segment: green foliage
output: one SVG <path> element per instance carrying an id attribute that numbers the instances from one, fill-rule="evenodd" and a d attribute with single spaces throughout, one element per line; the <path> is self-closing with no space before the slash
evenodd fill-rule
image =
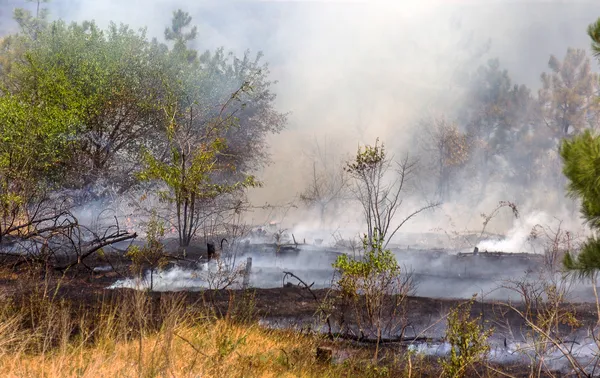
<path id="1" fill-rule="evenodd" d="M 165 228 L 162 222 L 159 221 L 155 212 L 153 212 L 146 229 L 146 244 L 141 248 L 137 246 L 131 246 L 126 253 L 126 257 L 130 258 L 132 262 L 131 268 L 132 272 L 141 278 L 145 268 L 150 269 L 150 290 L 153 290 L 153 275 L 155 270 L 164 268 L 168 264 L 169 260 L 168 256 L 165 251 L 162 241 L 165 233 Z"/>
<path id="2" fill-rule="evenodd" d="M 189 26 L 192 20 L 191 16 L 187 13 L 179 9 L 173 12 L 172 24 L 170 28 L 166 28 L 164 33 L 165 35 L 165 39 L 169 41 L 180 41 L 185 42 L 190 41 L 195 39 L 197 35 L 197 27 L 194 26 L 189 32 L 185 33 L 183 30 Z"/>
<path id="3" fill-rule="evenodd" d="M 64 183 L 64 178 L 73 150 L 73 137 L 80 124 L 81 114 L 77 106 L 78 100 L 77 95 L 67 83 L 64 72 L 60 67 L 42 68 L 31 59 L 27 64 L 30 69 L 31 75 L 25 83 L 32 86 L 32 91 L 14 94 L 6 93 L 0 97 L 0 200 L 3 212 L 2 217 L 7 216 L 6 212 L 19 213 L 26 204 L 33 200 L 37 200 L 42 193 Z"/>
<path id="4" fill-rule="evenodd" d="M 372 232 L 374 236 L 370 241 L 368 236 L 364 234 L 363 243 L 364 254 L 360 257 L 351 257 L 345 254 L 338 256 L 333 266 L 339 278 L 335 285 L 339 294 L 338 303 L 335 307 L 340 313 L 336 315 L 340 319 L 340 326 L 345 326 L 345 319 L 352 319 L 359 329 L 361 336 L 376 340 L 377 344 L 375 355 L 376 360 L 379 349 L 379 342 L 384 334 L 396 335 L 403 332 L 404 315 L 403 310 L 404 300 L 413 290 L 411 274 L 403 275 L 395 257 L 391 251 L 383 248 L 383 237 L 376 228 Z"/>
<path id="5" fill-rule="evenodd" d="M 261 53 L 252 61 L 247 53 L 240 59 L 219 49 L 213 53 L 207 52 L 198 58 L 195 50 L 188 49 L 184 44 L 196 38 L 196 27 L 192 28 L 190 15 L 178 9 L 174 14 L 172 25 L 167 29 L 166 38 L 177 42 L 171 51 L 166 45 L 147 39 L 144 30 L 137 32 L 124 25 L 111 24 L 103 31 L 94 22 L 68 23 L 59 20 L 39 29 L 34 38 L 28 32 L 7 36 L 2 42 L 3 53 L 0 57 L 0 92 L 34 98 L 50 87 L 39 88 L 39 77 L 63 77 L 62 87 L 74 96 L 53 96 L 59 105 L 66 109 L 77 111 L 81 118 L 77 132 L 71 139 L 77 142 L 77 148 L 73 151 L 70 174 L 71 186 L 82 187 L 105 178 L 121 189 L 126 189 L 135 183 L 131 172 L 136 170 L 142 148 L 162 154 L 166 141 L 162 132 L 176 112 L 186 116 L 186 110 L 194 105 L 194 133 L 203 134 L 207 124 L 218 116 L 222 105 L 228 102 L 240 86 L 246 86 L 244 93 L 235 93 L 241 109 L 226 109 L 235 114 L 236 127 L 220 130 L 227 141 L 227 150 L 219 158 L 245 170 L 262 161 L 267 156 L 263 144 L 265 134 L 282 129 L 286 117 L 273 110 L 274 95 L 269 92 L 268 67 L 259 63 Z M 22 10 L 23 14 L 33 17 L 28 11 Z"/>
<path id="6" fill-rule="evenodd" d="M 262 184 L 251 175 L 247 175 L 240 181 L 221 183 L 215 182 L 215 175 L 220 172 L 231 170 L 236 170 L 234 166 L 220 162 L 218 156 L 225 145 L 225 140 L 219 137 L 190 145 L 188 140 L 177 139 L 174 135 L 178 129 L 177 125 L 173 125 L 167 130 L 171 153 L 170 160 L 164 161 L 147 152 L 144 156 L 144 167 L 138 175 L 139 180 L 157 182 L 168 189 L 161 192 L 161 198 L 166 201 L 175 205 L 180 246 L 188 246 L 196 231 L 201 221 L 198 211 L 201 210 L 203 204 L 214 200 L 221 195 L 228 194 L 250 187 L 256 187 Z"/>
<path id="7" fill-rule="evenodd" d="M 592 227 L 596 229 L 600 228 L 600 186 L 598 185 L 600 181 L 600 138 L 587 129 L 583 134 L 570 140 L 564 140 L 560 148 L 560 154 L 563 160 L 563 173 L 569 180 L 568 189 L 569 193 L 572 197 L 581 199 L 581 210 L 585 220 L 589 222 Z"/>
<path id="8" fill-rule="evenodd" d="M 600 228 L 600 137 L 587 130 L 583 133 L 569 140 L 564 140 L 560 148 L 560 154 L 563 160 L 563 173 L 569 179 L 568 192 L 574 198 L 579 198 L 581 202 L 581 213 L 592 229 L 596 234 Z M 600 240 L 594 235 L 586 241 L 582 246 L 579 254 L 575 257 L 567 253 L 564 259 L 565 268 L 577 272 L 579 275 L 589 277 L 600 269 Z"/>
<path id="9" fill-rule="evenodd" d="M 374 146 L 367 145 L 363 147 L 359 147 L 355 158 L 349 162 L 345 168 L 345 170 L 351 174 L 358 176 L 371 175 L 377 170 L 380 165 L 386 161 L 386 153 L 384 143 L 379 144 L 379 139 L 377 139 Z"/>
<path id="10" fill-rule="evenodd" d="M 568 252 L 564 257 L 563 264 L 568 271 L 574 272 L 581 277 L 593 277 L 600 269 L 600 241 L 598 234 L 600 227 L 600 136 L 588 129 L 571 138 L 562 141 L 559 150 L 563 163 L 563 173 L 568 180 L 568 194 L 573 198 L 578 198 L 581 203 L 581 214 L 594 233 L 581 247 L 579 254 L 575 257 Z M 563 89 L 561 93 L 564 101 L 578 101 L 581 106 L 568 106 L 568 111 L 564 117 L 564 124 L 572 126 L 572 118 L 583 120 L 579 123 L 587 122 L 591 118 L 597 116 L 598 110 L 597 86 L 598 76 L 590 74 L 590 65 L 583 51 L 570 49 L 567 57 L 562 65 L 551 60 L 550 64 L 555 66 L 555 71 L 560 72 L 567 70 L 571 75 L 578 75 L 574 84 L 569 76 L 563 79 L 571 90 Z M 588 34 L 592 40 L 592 49 L 597 57 L 599 53 L 600 19 L 588 27 Z M 593 96 L 593 103 L 589 105 L 582 103 L 582 98 Z M 572 72 L 579 66 L 580 72 Z"/>
<path id="11" fill-rule="evenodd" d="M 343 294 L 349 297 L 355 297 L 360 294 L 373 295 L 377 292 L 387 289 L 385 284 L 389 277 L 394 277 L 399 275 L 401 270 L 393 253 L 387 249 L 383 249 L 383 240 L 376 229 L 373 240 L 369 241 L 368 236 L 364 234 L 363 241 L 363 245 L 364 255 L 360 258 L 354 258 L 345 254 L 338 256 L 333 266 L 338 272 L 340 276 L 337 284 L 341 290 Z M 375 310 L 371 308 L 371 312 Z"/>
<path id="12" fill-rule="evenodd" d="M 197 29 L 191 25 L 191 15 L 180 10 L 174 12 L 172 23 L 165 33 L 166 40 L 176 42 L 172 48 L 147 38 L 145 30 L 135 31 L 124 25 L 110 24 L 104 31 L 93 22 L 67 23 L 63 21 L 47 22 L 47 10 L 39 7 L 35 13 L 20 9 L 14 14 L 22 28 L 20 32 L 0 40 L 0 197 L 4 211 L 15 214 L 31 203 L 31 199 L 61 188 L 75 189 L 107 187 L 106 182 L 119 193 L 132 189 L 142 180 L 150 190 L 162 190 L 161 197 L 174 206 L 179 219 L 180 242 L 186 246 L 200 224 L 199 212 L 210 202 L 227 194 L 238 194 L 245 188 L 261 185 L 251 173 L 267 161 L 266 134 L 282 130 L 287 117 L 274 109 L 275 94 L 271 93 L 268 66 L 260 61 L 262 53 L 253 58 L 247 51 L 241 58 L 225 53 L 223 48 L 201 54 L 185 45 L 196 37 Z"/>
<path id="13" fill-rule="evenodd" d="M 62 21 L 56 21 L 39 33 L 35 43 L 23 36 L 13 36 L 8 46 L 9 64 L 3 66 L 7 71 L 4 79 L 8 94 L 35 100 L 40 103 L 48 104 L 48 98 L 61 110 L 77 113 L 79 119 L 78 126 L 70 140 L 74 146 L 69 171 L 70 186 L 86 186 L 105 176 L 118 186 L 131 185 L 131 175 L 122 173 L 131 171 L 142 144 L 150 146 L 156 140 L 157 126 L 161 125 L 164 115 L 161 111 L 161 72 L 165 72 L 166 52 L 146 39 L 144 32 L 138 33 L 123 25 L 119 27 L 112 23 L 106 31 L 99 29 L 93 22 L 73 23 L 69 25 Z"/>
<path id="14" fill-rule="evenodd" d="M 587 32 L 588 32 L 588 36 L 592 39 L 591 45 L 594 56 L 599 57 L 600 55 L 600 17 L 597 21 L 589 25 Z"/>
<path id="15" fill-rule="evenodd" d="M 489 346 L 487 342 L 488 337 L 493 333 L 492 329 L 485 330 L 481 322 L 481 316 L 471 319 L 471 309 L 474 299 L 451 310 L 447 319 L 447 326 L 445 339 L 450 345 L 450 354 L 448 358 L 441 361 L 443 369 L 444 375 L 453 378 L 467 377 L 468 369 L 477 363 L 483 361 L 489 351 Z"/>
<path id="16" fill-rule="evenodd" d="M 51 0 L 25 0 L 29 3 L 36 3 L 36 10 L 35 14 L 28 10 L 21 8 L 16 8 L 13 13 L 13 17 L 20 27 L 23 33 L 25 33 L 33 39 L 48 26 L 49 9 L 41 7 L 43 3 L 47 3 Z"/>
<path id="17" fill-rule="evenodd" d="M 570 253 L 566 253 L 563 260 L 563 264 L 566 269 L 575 273 L 581 278 L 590 278 L 600 270 L 600 240 L 596 237 L 591 237 L 581 245 L 579 253 L 575 257 Z"/>

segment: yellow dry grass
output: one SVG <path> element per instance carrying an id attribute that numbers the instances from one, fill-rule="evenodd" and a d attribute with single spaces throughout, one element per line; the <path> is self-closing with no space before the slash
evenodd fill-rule
<path id="1" fill-rule="evenodd" d="M 290 333 L 284 333 L 260 329 L 256 326 L 245 327 L 234 325 L 222 320 L 180 328 L 143 337 L 139 340 L 122 341 L 115 343 L 105 342 L 91 347 L 72 345 L 44 354 L 6 353 L 0 356 L 0 370 L 3 376 L 12 377 L 255 377 L 306 377 L 331 375 L 326 366 L 320 366 L 314 360 L 313 356 L 315 344 L 313 340 Z"/>
<path id="2" fill-rule="evenodd" d="M 5 377 L 265 377 L 313 377 L 364 376 L 361 372 L 368 365 L 358 361 L 342 364 L 330 364 L 317 361 L 315 356 L 316 348 L 324 342 L 321 337 L 304 335 L 293 331 L 274 330 L 263 328 L 246 313 L 253 311 L 244 304 L 236 306 L 235 315 L 219 317 L 207 312 L 189 311 L 182 296 L 161 297 L 159 307 L 146 293 L 130 292 L 115 300 L 100 303 L 87 309 L 74 311 L 74 304 L 49 297 L 45 290 L 19 301 L 4 299 L 0 300 L 0 376 Z"/>

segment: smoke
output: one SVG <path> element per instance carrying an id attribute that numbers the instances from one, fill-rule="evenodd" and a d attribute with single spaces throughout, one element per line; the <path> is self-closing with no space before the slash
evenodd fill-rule
<path id="1" fill-rule="evenodd" d="M 263 51 L 271 69 L 271 78 L 278 81 L 273 90 L 278 95 L 277 108 L 290 112 L 288 130 L 269 138 L 273 163 L 258 174 L 265 186 L 248 193 L 254 205 L 270 204 L 280 209 L 256 210 L 246 218 L 251 223 L 279 222 L 282 228 L 301 230 L 298 238 L 311 237 L 311 230 L 324 228 L 314 213 L 303 209 L 297 199 L 310 177 L 314 158 L 306 152 L 315 140 L 333 139 L 335 156 L 350 156 L 359 144 L 373 143 L 378 136 L 397 157 L 407 153 L 418 158 L 427 158 L 414 142 L 414 137 L 422 131 L 418 121 L 428 114 L 449 112 L 461 105 L 463 92 L 454 79 L 457 73 L 473 71 L 489 59 L 498 57 L 502 68 L 507 69 L 514 83 L 527 84 L 534 92 L 540 87 L 539 75 L 546 70 L 550 53 L 562 57 L 568 47 L 588 49 L 587 27 L 600 13 L 598 2 L 526 1 L 326 1 L 255 1 L 233 2 L 180 0 L 116 1 L 54 0 L 49 4 L 53 17 L 72 21 L 94 19 L 103 27 L 111 21 L 128 24 L 135 28 L 147 27 L 148 36 L 161 40 L 165 26 L 169 24 L 172 11 L 180 7 L 190 13 L 200 30 L 194 48 L 212 49 L 222 46 L 239 54 L 244 50 Z M 446 203 L 441 211 L 425 215 L 406 225 L 406 232 L 428 232 L 434 229 L 471 230 L 481 228 L 480 213 L 489 211 L 500 200 L 512 200 L 523 190 L 520 185 L 497 184 L 489 188 L 479 206 L 474 207 L 469 176 L 456 182 L 458 195 Z M 544 212 L 555 215 L 556 205 L 565 202 L 561 187 L 550 194 L 534 189 L 528 203 L 517 204 L 532 211 L 512 226 L 510 217 L 496 221 L 489 227 L 492 232 L 511 230 L 502 244 L 482 244 L 482 248 L 504 248 L 516 251 L 522 247 L 530 223 L 545 220 Z M 353 236 L 362 227 L 360 207 L 346 204 L 338 213 L 328 215 L 329 240 L 338 229 L 350 229 Z M 425 189 L 403 205 L 408 209 L 433 196 Z M 11 0 L 3 8 L 2 21 L 6 21 L 10 8 L 24 4 Z M 6 28 L 14 31 L 14 23 L 6 22 Z"/>
<path id="2" fill-rule="evenodd" d="M 547 361 L 545 368 L 553 372 L 561 372 L 567 374 L 572 372 L 572 366 L 570 362 L 563 352 L 557 347 L 550 348 L 544 353 L 538 352 L 539 346 L 535 345 L 536 341 L 511 342 L 503 345 L 501 341 L 496 338 L 496 340 L 490 340 L 491 347 L 488 356 L 489 361 L 496 363 L 503 364 L 529 363 L 535 359 L 543 359 Z M 579 337 L 574 340 L 565 341 L 565 344 L 559 344 L 561 349 L 569 352 L 569 357 L 572 358 L 582 366 L 589 366 L 595 362 L 599 351 L 596 342 L 590 338 L 584 337 Z M 409 345 L 409 350 L 429 356 L 443 357 L 450 354 L 451 348 L 450 343 L 417 343 Z"/>
<path id="3" fill-rule="evenodd" d="M 544 212 L 535 212 L 528 214 L 523 218 L 516 219 L 511 229 L 508 230 L 505 237 L 501 240 L 484 240 L 476 246 L 482 251 L 494 252 L 498 251 L 514 253 L 525 252 L 534 252 L 529 242 L 532 231 L 536 225 L 544 225 L 552 223 L 554 219 L 551 216 Z"/>

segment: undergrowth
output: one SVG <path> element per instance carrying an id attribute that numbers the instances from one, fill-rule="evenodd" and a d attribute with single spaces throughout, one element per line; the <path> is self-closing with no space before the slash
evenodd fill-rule
<path id="1" fill-rule="evenodd" d="M 407 352 L 406 347 L 395 344 L 382 345 L 378 357 L 373 359 L 373 345 L 362 345 L 346 341 L 328 339 L 326 335 L 289 330 L 268 329 L 260 325 L 253 291 L 230 291 L 226 305 L 218 304 L 208 291 L 200 298 L 183 293 L 154 293 L 131 290 L 104 290 L 93 296 L 76 296 L 72 291 L 67 297 L 60 287 L 60 282 L 21 284 L 13 294 L 0 295 L 0 372 L 7 377 L 370 377 L 437 377 L 444 372 L 438 358 Z M 319 347 L 332 348 L 333 362 L 319 360 L 315 354 Z M 475 363 L 473 370 L 486 377 L 499 376 L 481 364 Z"/>
<path id="2" fill-rule="evenodd" d="M 223 314 L 211 308 L 211 297 L 191 304 L 184 293 L 151 294 L 145 291 L 124 290 L 111 292 L 89 303 L 77 303 L 60 297 L 56 288 L 50 290 L 46 284 L 27 287 L 25 294 L 0 298 L 0 369 L 2 376 L 13 377 L 253 377 L 347 377 L 362 376 L 369 377 L 390 376 L 390 369 L 372 364 L 367 355 L 358 350 L 351 359 L 338 363 L 323 363 L 316 359 L 316 347 L 332 343 L 321 336 L 304 334 L 289 330 L 273 330 L 259 326 L 254 305 L 254 297 L 251 290 L 242 294 L 231 292 L 228 307 Z"/>

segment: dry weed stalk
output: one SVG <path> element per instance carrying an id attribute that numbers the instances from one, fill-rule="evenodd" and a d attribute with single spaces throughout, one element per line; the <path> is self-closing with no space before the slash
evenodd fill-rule
<path id="1" fill-rule="evenodd" d="M 526 343 L 516 351 L 530 357 L 532 362 L 530 376 L 540 377 L 552 371 L 553 367 L 548 364 L 554 360 L 549 355 L 553 352 L 558 352 L 564 357 L 576 376 L 581 377 L 588 377 L 590 367 L 594 367 L 599 361 L 597 357 L 587 364 L 583 364 L 577 359 L 572 350 L 564 343 L 570 338 L 575 338 L 575 331 L 580 324 L 573 309 L 565 300 L 570 288 L 570 283 L 553 273 L 545 274 L 543 271 L 537 279 L 529 281 L 525 279 L 508 281 L 502 286 L 518 294 L 522 305 L 517 305 L 510 302 L 501 304 L 524 320 L 526 328 L 521 331 Z"/>

